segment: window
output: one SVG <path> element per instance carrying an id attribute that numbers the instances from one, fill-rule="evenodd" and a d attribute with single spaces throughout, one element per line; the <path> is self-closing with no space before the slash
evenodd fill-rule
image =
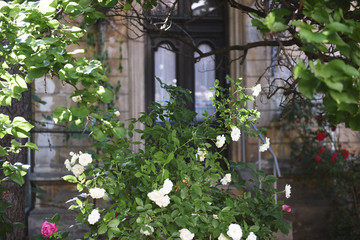
<path id="1" fill-rule="evenodd" d="M 168 84 L 176 85 L 191 90 L 194 103 L 188 106 L 190 109 L 194 110 L 198 113 L 197 120 L 202 121 L 202 114 L 206 111 L 210 114 L 215 112 L 210 99 L 212 95 L 211 89 L 216 78 L 220 80 L 224 86 L 225 75 L 227 72 L 226 55 L 220 54 L 210 56 L 203 58 L 196 62 L 193 60 L 200 55 L 195 51 L 195 47 L 205 53 L 226 45 L 225 9 L 221 1 L 213 0 L 184 0 L 180 1 L 166 0 L 151 11 L 150 16 L 152 24 L 149 24 L 145 43 L 146 45 L 146 64 L 145 68 L 146 84 L 146 106 L 148 107 L 153 100 L 162 103 L 170 98 L 162 88 L 156 79 L 158 77 L 162 81 Z M 169 11 L 173 11 L 171 17 L 167 17 Z"/>

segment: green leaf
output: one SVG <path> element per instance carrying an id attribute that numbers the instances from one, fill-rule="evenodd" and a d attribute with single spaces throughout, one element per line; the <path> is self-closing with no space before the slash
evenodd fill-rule
<path id="1" fill-rule="evenodd" d="M 43 76 L 47 73 L 48 73 L 49 69 L 44 67 L 41 67 L 37 68 L 33 68 L 28 70 L 28 72 L 27 77 L 31 80 L 35 80 L 33 79 L 39 78 Z"/>
<path id="2" fill-rule="evenodd" d="M 27 142 L 26 141 L 25 146 L 28 147 L 33 150 L 38 150 L 38 149 L 37 145 L 31 142 Z"/>
<path id="3" fill-rule="evenodd" d="M 111 228 L 115 228 L 119 225 L 120 221 L 118 219 L 114 219 L 112 220 L 108 223 L 108 227 Z"/>
<path id="4" fill-rule="evenodd" d="M 304 39 L 304 40 L 308 42 L 321 43 L 325 41 L 326 37 L 322 33 L 314 32 L 311 31 L 306 29 L 300 29 L 299 32 L 300 37 Z"/>
<path id="5" fill-rule="evenodd" d="M 99 228 L 98 230 L 98 234 L 100 235 L 103 234 L 107 232 L 108 228 L 106 224 L 102 223 Z"/>
<path id="6" fill-rule="evenodd" d="M 103 101 L 105 103 L 110 103 L 113 99 L 114 96 L 112 91 L 109 89 L 105 88 L 102 86 L 98 87 L 98 88 L 96 92 L 101 101 Z"/>
<path id="7" fill-rule="evenodd" d="M 143 202 L 140 198 L 136 197 L 135 199 L 136 203 L 140 206 L 143 206 Z"/>
<path id="8" fill-rule="evenodd" d="M 81 118 L 85 117 L 90 114 L 90 110 L 87 108 L 83 106 L 79 107 L 81 108 L 73 107 L 71 107 L 70 110 L 73 116 L 75 116 L 79 118 Z"/>
<path id="9" fill-rule="evenodd" d="M 65 107 L 59 107 L 55 109 L 53 113 L 53 117 L 54 121 L 56 124 L 59 123 L 71 121 L 72 117 L 72 114 L 70 110 Z"/>
<path id="10" fill-rule="evenodd" d="M 16 172 L 10 176 L 10 179 L 21 186 L 25 183 L 25 182 L 22 176 L 17 172 Z"/>
<path id="11" fill-rule="evenodd" d="M 168 155 L 168 156 L 165 162 L 164 161 L 164 165 L 170 163 L 170 162 L 174 157 L 174 152 L 170 152 Z"/>
<path id="12" fill-rule="evenodd" d="M 354 32 L 353 31 L 352 27 L 349 26 L 345 24 L 338 22 L 333 22 L 329 23 L 325 25 L 326 27 L 327 28 L 337 32 L 346 33 L 350 34 Z"/>
<path id="13" fill-rule="evenodd" d="M 92 132 L 92 135 L 94 139 L 98 141 L 103 142 L 106 140 L 106 136 L 104 132 L 102 131 L 100 127 L 95 127 Z"/>
<path id="14" fill-rule="evenodd" d="M 69 182 L 72 183 L 77 183 L 77 178 L 75 176 L 71 175 L 65 175 L 67 176 L 63 176 L 62 179 L 64 179 L 64 180 Z"/>
<path id="15" fill-rule="evenodd" d="M 254 232 L 255 233 L 259 231 L 260 227 L 256 225 L 254 225 L 250 227 L 249 230 L 250 231 Z"/>
<path id="16" fill-rule="evenodd" d="M 23 129 L 22 130 L 27 132 L 31 130 L 34 126 L 27 121 L 27 120 L 22 117 L 15 117 L 13 120 L 13 125 L 14 127 L 18 127 L 19 129 Z"/>
<path id="17" fill-rule="evenodd" d="M 272 183 L 277 181 L 277 177 L 276 177 L 272 175 L 267 175 L 264 180 L 267 182 L 268 182 Z"/>
<path id="18" fill-rule="evenodd" d="M 116 128 L 112 128 L 112 131 L 115 137 L 120 139 L 121 138 L 125 137 L 126 135 L 126 129 L 123 127 L 114 127 Z"/>
<path id="19" fill-rule="evenodd" d="M 191 188 L 200 198 L 202 196 L 202 192 L 201 187 L 197 184 L 195 184 L 191 186 Z"/>
<path id="20" fill-rule="evenodd" d="M 356 104 L 358 103 L 358 99 L 354 96 L 352 95 L 348 92 L 337 92 L 330 90 L 329 92 L 331 96 L 336 102 L 337 104 L 344 103 L 352 104 Z"/>
<path id="21" fill-rule="evenodd" d="M 126 11 L 130 10 L 131 6 L 129 3 L 125 3 L 123 7 L 125 11 Z"/>
<path id="22" fill-rule="evenodd" d="M 310 99 L 312 99 L 314 95 L 315 92 L 320 84 L 320 82 L 313 74 L 310 70 L 306 68 L 305 64 L 300 60 L 299 60 L 297 65 L 295 66 L 293 70 L 294 74 L 294 78 L 300 78 L 298 85 L 300 92 L 306 97 Z"/>
<path id="23" fill-rule="evenodd" d="M 8 151 L 7 153 L 6 149 L 4 149 L 1 145 L 0 148 L 0 157 L 7 156 L 8 155 Z"/>

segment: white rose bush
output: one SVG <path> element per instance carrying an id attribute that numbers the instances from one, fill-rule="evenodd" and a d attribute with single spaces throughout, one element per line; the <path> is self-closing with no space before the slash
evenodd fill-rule
<path id="1" fill-rule="evenodd" d="M 266 176 L 263 171 L 257 171 L 254 165 L 231 161 L 225 157 L 228 145 L 242 137 L 239 129 L 243 129 L 246 136 L 255 136 L 256 132 L 250 128 L 250 123 L 256 123 L 261 114 L 255 109 L 246 109 L 246 102 L 255 99 L 244 93 L 246 89 L 241 87 L 241 78 L 235 81 L 228 79 L 234 83 L 235 90 L 232 95 L 224 97 L 228 89 L 221 88 L 216 80 L 213 101 L 217 111 L 216 117 L 204 113 L 204 122 L 198 123 L 195 119 L 196 113 L 186 108 L 186 101 L 190 101 L 188 90 L 162 84 L 171 96 L 165 107 L 154 102 L 149 113 L 145 113 L 138 119 L 131 119 L 127 131 L 114 111 L 107 112 L 97 109 L 95 113 L 88 113 L 94 123 L 89 129 L 94 140 L 93 149 L 88 152 L 70 153 L 70 159 L 65 160 L 64 167 L 71 173 L 63 177 L 66 181 L 75 183 L 80 195 L 68 201 L 72 203 L 69 209 L 79 211 L 76 220 L 90 227 L 90 231 L 84 235 L 84 239 L 179 239 L 183 240 L 200 239 L 272 239 L 272 234 L 280 230 L 287 233 L 290 227 L 283 221 L 283 214 L 288 214 L 282 209 L 283 201 L 275 202 L 274 195 L 282 192 L 272 188 L 272 183 L 277 179 L 273 176 Z M 254 178 L 246 183 L 237 174 L 250 168 Z M 141 135 L 142 143 L 130 141 L 135 132 Z M 134 129 L 134 125 L 139 122 L 144 125 L 144 129 Z M 144 146 L 132 152 L 132 145 Z M 85 104 L 84 100 L 76 104 Z M 234 189 L 241 193 L 236 195 Z"/>

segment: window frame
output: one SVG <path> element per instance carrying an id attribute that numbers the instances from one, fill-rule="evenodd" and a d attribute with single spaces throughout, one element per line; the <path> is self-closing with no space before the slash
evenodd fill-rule
<path id="1" fill-rule="evenodd" d="M 194 103 L 188 105 L 189 109 L 195 110 L 195 64 L 192 60 L 195 50 L 180 40 L 184 33 L 173 27 L 164 32 L 155 30 L 150 27 L 145 36 L 145 103 L 146 111 L 149 112 L 149 106 L 155 99 L 155 69 L 154 62 L 155 52 L 162 43 L 167 43 L 173 48 L 176 55 L 176 74 L 177 86 L 191 90 L 191 96 L 194 101 Z M 190 35 L 195 46 L 202 44 L 210 45 L 211 49 L 215 49 L 226 46 L 228 42 L 228 34 L 226 14 L 226 6 L 219 7 L 219 15 L 211 14 L 190 24 L 185 23 L 191 19 L 191 6 L 192 2 L 189 0 L 178 1 L 178 14 L 170 19 L 174 23 L 185 31 Z M 226 54 L 212 55 L 215 56 L 215 79 L 219 79 L 221 85 L 226 86 L 225 78 L 229 70 Z M 194 16 L 195 19 L 200 16 Z"/>

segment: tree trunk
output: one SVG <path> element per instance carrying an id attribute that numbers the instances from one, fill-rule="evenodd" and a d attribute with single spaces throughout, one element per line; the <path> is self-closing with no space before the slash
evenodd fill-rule
<path id="1" fill-rule="evenodd" d="M 12 206 L 6 210 L 6 214 L 8 215 L 12 222 L 20 222 L 25 224 L 25 208 L 26 200 L 25 189 L 25 185 L 21 186 L 11 181 L 5 181 L 2 185 L 8 189 L 8 192 L 2 196 L 0 196 L 0 201 L 4 200 L 12 204 Z M 11 106 L 0 106 L 0 113 L 2 113 L 9 116 L 11 120 L 17 116 L 21 116 L 28 120 L 30 116 L 31 112 L 31 93 L 29 89 L 28 91 L 23 93 L 22 99 L 20 101 L 13 99 Z M 19 154 L 10 154 L 4 157 L 6 160 L 12 163 L 19 162 L 26 164 L 27 162 L 27 149 L 23 148 Z M 26 230 L 18 227 L 14 227 L 12 233 L 7 235 L 7 240 L 20 240 L 25 238 L 26 234 Z M 7 135 L 2 139 L 0 139 L 0 146 L 11 146 L 11 140 L 15 137 Z M 18 139 L 16 140 L 22 143 L 22 145 L 26 143 L 28 139 Z M 1 177 L 3 178 L 3 172 L 0 172 Z"/>

